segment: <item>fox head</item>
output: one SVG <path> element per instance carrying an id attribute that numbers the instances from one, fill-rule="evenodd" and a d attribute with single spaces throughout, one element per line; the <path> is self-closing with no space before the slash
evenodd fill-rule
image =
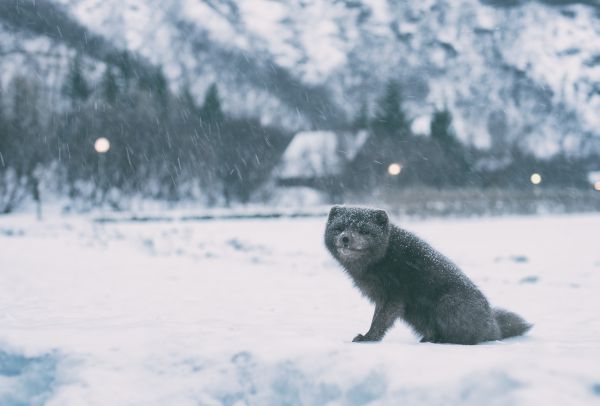
<path id="1" fill-rule="evenodd" d="M 385 210 L 356 207 L 332 206 L 327 221 L 325 233 L 325 245 L 333 256 L 348 270 L 352 272 L 359 272 L 367 266 L 380 260 L 386 253 L 389 243 L 390 225 L 388 216 Z"/>

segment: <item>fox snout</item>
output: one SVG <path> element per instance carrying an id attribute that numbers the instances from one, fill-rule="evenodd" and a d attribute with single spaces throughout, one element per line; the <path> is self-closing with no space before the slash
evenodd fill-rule
<path id="1" fill-rule="evenodd" d="M 338 240 L 338 246 L 346 248 L 350 248 L 351 237 L 350 237 L 349 233 L 345 232 L 343 232 L 339 235 Z"/>
<path id="2" fill-rule="evenodd" d="M 363 236 L 358 233 L 354 232 L 350 230 L 345 230 L 338 235 L 335 239 L 335 244 L 338 249 L 350 250 L 359 251 L 367 249 L 369 245 L 369 241 Z"/>

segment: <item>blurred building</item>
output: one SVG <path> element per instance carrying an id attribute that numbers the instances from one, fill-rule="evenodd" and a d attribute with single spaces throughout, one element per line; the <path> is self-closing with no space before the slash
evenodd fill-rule
<path id="1" fill-rule="evenodd" d="M 369 134 L 365 131 L 337 133 L 330 131 L 312 131 L 297 133 L 292 140 L 282 156 L 280 163 L 274 171 L 278 186 L 289 188 L 302 188 L 309 187 L 326 193 L 331 201 L 339 200 L 343 189 L 343 175 L 367 141 Z"/>

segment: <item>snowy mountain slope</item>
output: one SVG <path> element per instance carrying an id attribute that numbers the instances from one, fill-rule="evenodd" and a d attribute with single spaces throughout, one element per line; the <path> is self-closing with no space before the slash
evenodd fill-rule
<path id="1" fill-rule="evenodd" d="M 294 129 L 322 129 L 343 126 L 356 115 L 363 103 L 369 103 L 372 111 L 387 79 L 398 79 L 401 83 L 409 116 L 424 124 L 436 108 L 448 107 L 452 110 L 457 133 L 463 140 L 480 146 L 518 144 L 545 155 L 560 151 L 584 151 L 598 146 L 600 122 L 600 39 L 599 6 L 593 1 L 526 1 L 429 0 L 414 2 L 399 2 L 379 0 L 309 1 L 243 0 L 124 0 L 48 0 L 60 5 L 90 31 L 108 40 L 117 49 L 128 49 L 163 67 L 175 91 L 180 86 L 190 86 L 199 100 L 213 81 L 219 85 L 226 109 L 238 115 L 260 116 L 264 123 L 275 123 Z M 10 32 L 2 37 L 10 40 Z"/>
<path id="2" fill-rule="evenodd" d="M 8 0 L 0 3 L 0 36 L 3 40 L 0 50 L 5 58 L 15 55 L 21 55 L 27 59 L 38 59 L 36 69 L 51 69 L 58 64 L 67 65 L 67 56 L 74 51 L 99 63 L 110 64 L 120 68 L 133 70 L 140 80 L 148 80 L 156 71 L 156 67 L 138 55 L 128 54 L 124 48 L 120 48 L 112 42 L 101 36 L 94 33 L 74 20 L 64 9 L 44 0 L 36 2 L 23 2 L 12 0 Z M 11 64 L 3 60 L 3 68 L 11 68 Z M 24 65 L 13 67 L 23 71 Z"/>
<path id="3" fill-rule="evenodd" d="M 322 128 L 340 126 L 344 120 L 344 115 L 332 101 L 328 92 L 320 86 L 303 83 L 283 68 L 272 63 L 269 56 L 254 52 L 250 53 L 214 41 L 204 28 L 191 24 L 172 12 L 161 16 L 167 20 L 155 21 L 152 13 L 165 12 L 164 4 L 153 4 L 157 9 L 149 9 L 144 2 L 126 9 L 135 11 L 121 15 L 122 3 L 114 4 L 114 8 L 103 9 L 109 2 L 91 10 L 93 23 L 83 25 L 71 18 L 69 4 L 57 4 L 48 0 L 24 3 L 17 0 L 8 0 L 0 4 L 0 54 L 6 57 L 0 63 L 7 83 L 15 75 L 29 73 L 38 76 L 45 76 L 45 71 L 52 70 L 61 78 L 65 76 L 70 56 L 77 53 L 87 58 L 88 75 L 97 80 L 94 71 L 103 70 L 106 63 L 134 75 L 141 82 L 152 82 L 157 74 L 157 65 L 165 68 L 171 75 L 173 92 L 178 92 L 181 85 L 190 86 L 198 91 L 198 99 L 212 82 L 217 82 L 223 93 L 227 95 L 225 108 L 238 115 L 260 116 L 266 124 L 273 122 L 288 127 L 316 125 Z M 142 33 L 134 30 L 141 20 Z M 120 24 L 131 24 L 126 31 Z M 164 50 L 159 57 L 152 52 Z M 154 51 L 144 53 L 148 46 Z M 179 76 L 173 77 L 173 72 L 180 72 Z M 107 18 L 102 11 L 109 11 Z M 29 63 L 23 64 L 23 57 Z"/>
<path id="4" fill-rule="evenodd" d="M 400 79 L 412 118 L 428 117 L 433 109 L 448 106 L 455 112 L 455 125 L 462 139 L 484 146 L 494 142 L 517 142 L 546 155 L 561 149 L 568 151 L 589 147 L 583 140 L 597 140 L 600 117 L 597 113 L 600 107 L 600 28 L 597 6 L 592 2 L 480 2 L 476 0 L 401 2 L 378 0 L 361 1 L 177 0 L 162 2 L 76 0 L 67 2 L 71 9 L 86 24 L 161 63 L 167 64 L 174 79 L 193 80 L 200 94 L 208 80 L 221 80 L 229 75 L 247 75 L 246 68 L 233 58 L 192 45 L 200 33 L 218 48 L 250 55 L 264 55 L 267 62 L 287 69 L 305 83 L 324 84 L 347 116 L 353 116 L 364 101 L 373 102 L 380 94 L 384 82 L 390 78 Z M 228 106 L 234 110 L 259 113 L 267 120 L 272 120 L 276 105 L 267 103 L 261 111 L 256 106 L 264 95 L 243 85 L 239 92 L 228 94 Z M 273 82 L 265 81 L 265 90 L 274 88 Z M 287 87 L 283 93 L 294 92 L 294 87 Z"/>
<path id="5" fill-rule="evenodd" d="M 352 59 L 341 76 L 343 84 L 359 74 L 357 93 L 359 98 L 370 89 L 377 88 L 382 78 L 392 75 L 402 80 L 412 116 L 428 115 L 433 107 L 449 106 L 455 114 L 455 126 L 459 135 L 480 145 L 501 141 L 537 143 L 534 149 L 541 153 L 550 153 L 563 142 L 568 145 L 568 135 L 595 134 L 598 123 L 597 112 L 600 100 L 594 89 L 600 79 L 600 67 L 586 65 L 600 50 L 597 18 L 591 8 L 581 7 L 566 16 L 560 10 L 535 3 L 508 9 L 483 6 L 475 1 L 437 2 L 410 2 L 388 8 L 389 21 L 371 25 L 387 32 L 382 38 L 381 34 L 363 35 L 350 53 Z M 575 47 L 579 53 L 568 56 L 560 52 L 569 47 Z"/>
<path id="6" fill-rule="evenodd" d="M 39 224 L 22 215 L 0 218 L 0 245 L 5 253 L 0 259 L 0 401 L 55 405 L 104 404 L 235 405 L 239 404 L 368 405 L 416 404 L 423 405 L 484 405 L 594 404 L 599 398 L 600 319 L 597 313 L 600 259 L 596 236 L 600 221 L 598 215 L 527 218 L 523 217 L 471 220 L 399 221 L 454 259 L 489 297 L 493 304 L 517 311 L 536 325 L 526 337 L 475 346 L 420 344 L 407 327 L 399 322 L 381 344 L 354 344 L 349 340 L 367 327 L 373 311 L 326 252 L 321 240 L 324 219 L 248 220 L 98 225 L 81 218 L 54 218 Z"/>

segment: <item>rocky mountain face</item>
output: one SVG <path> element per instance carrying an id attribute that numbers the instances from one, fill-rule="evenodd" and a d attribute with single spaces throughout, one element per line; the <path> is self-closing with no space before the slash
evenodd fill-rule
<path id="1" fill-rule="evenodd" d="M 116 49 L 131 50 L 153 66 L 162 66 L 174 91 L 185 85 L 200 99 L 212 83 L 219 85 L 225 108 L 233 114 L 260 117 L 263 122 L 295 129 L 346 127 L 366 104 L 372 112 L 386 82 L 392 79 L 400 83 L 405 106 L 416 133 L 427 133 L 429 118 L 436 109 L 448 108 L 453 113 L 455 131 L 462 140 L 481 147 L 517 145 L 545 156 L 558 152 L 577 153 L 599 147 L 600 129 L 600 5 L 596 0 L 576 1 L 425 0 L 412 2 L 376 0 L 283 0 L 54 0 L 47 4 L 63 11 L 89 32 L 108 42 Z M 65 41 L 59 25 L 49 41 L 48 34 L 33 30 L 17 41 L 25 53 L 39 51 L 45 44 Z M 5 54 L 14 43 L 14 27 L 0 17 L 2 45 Z M 64 55 L 80 46 L 65 42 Z M 24 8 L 37 2 L 18 1 Z M 109 64 L 111 58 L 91 55 Z M 82 48 L 94 48 L 84 41 Z"/>

